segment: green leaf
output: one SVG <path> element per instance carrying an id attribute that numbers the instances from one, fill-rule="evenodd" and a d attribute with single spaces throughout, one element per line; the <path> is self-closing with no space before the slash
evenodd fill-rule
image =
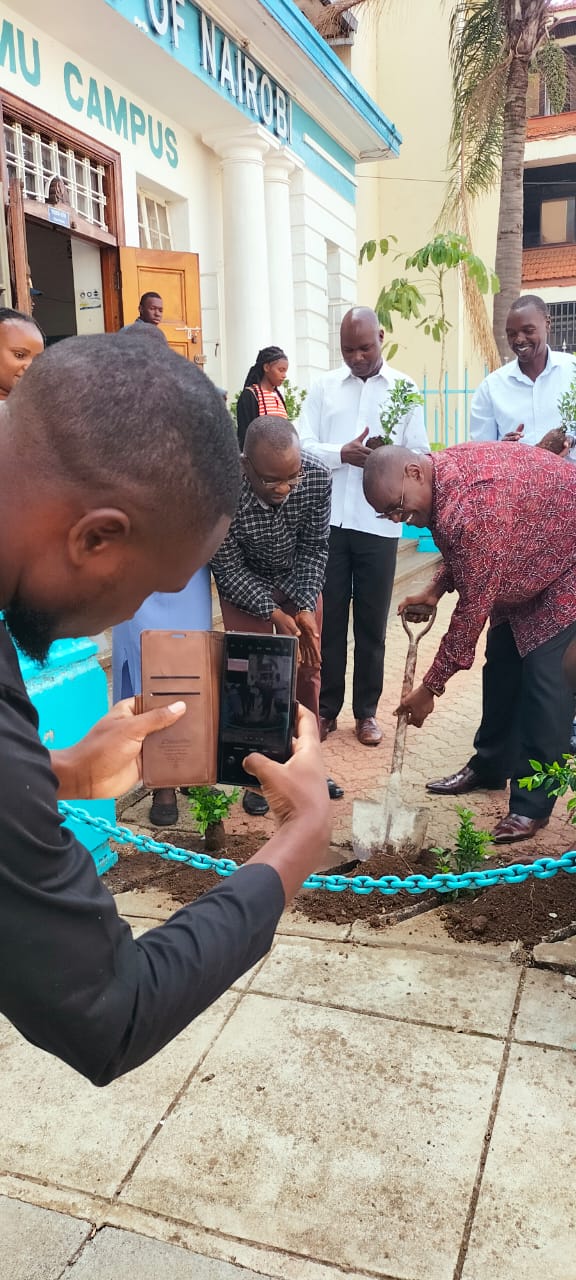
<path id="1" fill-rule="evenodd" d="M 388 349 L 387 353 L 387 357 L 386 357 L 388 361 L 392 360 L 396 354 L 399 348 L 399 343 L 392 343 Z"/>

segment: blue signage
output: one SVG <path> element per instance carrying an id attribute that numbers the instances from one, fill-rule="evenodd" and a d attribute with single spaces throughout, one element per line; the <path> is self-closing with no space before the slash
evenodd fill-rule
<path id="1" fill-rule="evenodd" d="M 70 215 L 68 210 L 54 206 L 48 205 L 48 218 L 51 223 L 68 228 L 70 227 Z"/>

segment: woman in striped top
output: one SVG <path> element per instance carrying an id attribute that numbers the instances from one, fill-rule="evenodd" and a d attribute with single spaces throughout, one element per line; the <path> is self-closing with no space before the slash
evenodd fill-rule
<path id="1" fill-rule="evenodd" d="M 287 418 L 286 406 L 280 387 L 286 377 L 288 369 L 288 360 L 282 349 L 276 346 L 270 346 L 259 351 L 255 363 L 250 369 L 245 380 L 244 387 L 237 402 L 236 413 L 238 428 L 238 439 L 241 451 L 243 450 L 246 431 L 251 422 L 260 416 L 270 415 Z"/>

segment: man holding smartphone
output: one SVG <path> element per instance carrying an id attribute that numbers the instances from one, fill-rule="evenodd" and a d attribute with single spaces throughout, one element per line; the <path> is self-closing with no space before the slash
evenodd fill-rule
<path id="1" fill-rule="evenodd" d="M 328 554 L 332 480 L 327 466 L 302 451 L 296 430 L 288 420 L 266 415 L 255 420 L 248 428 L 244 444 L 242 485 L 239 504 L 228 535 L 211 563 L 221 603 L 224 626 L 227 631 L 294 636 L 299 638 L 300 654 L 296 698 L 319 719 L 320 672 L 321 668 L 320 643 L 322 620 L 322 591 Z M 244 791 L 243 810 L 253 816 L 261 816 L 269 810 L 265 797 L 253 791 Z M 339 799 L 344 791 L 331 779 L 327 780 L 331 799 Z"/>
<path id="2" fill-rule="evenodd" d="M 169 350 L 155 325 L 142 325 L 122 334 L 70 338 L 37 357 L 3 407 L 0 437 L 0 496 L 4 533 L 0 546 L 0 803 L 0 1010 L 32 1044 L 58 1057 L 100 1086 L 149 1060 L 268 951 L 285 904 L 326 855 L 330 836 L 329 805 L 314 717 L 299 709 L 293 757 L 284 765 L 253 754 L 244 763 L 264 787 L 279 826 L 270 839 L 234 875 L 135 940 L 89 855 L 59 816 L 58 799 L 96 799 L 124 794 L 141 779 L 141 746 L 148 734 L 168 727 L 186 712 L 182 701 L 136 716 L 133 700 L 121 702 L 81 742 L 67 750 L 49 753 L 38 738 L 38 717 L 25 689 L 13 640 L 33 659 L 43 663 L 53 640 L 96 633 L 129 617 L 153 591 L 178 592 L 214 553 L 227 532 L 239 495 L 239 454 L 233 427 L 218 390 L 195 365 Z"/>

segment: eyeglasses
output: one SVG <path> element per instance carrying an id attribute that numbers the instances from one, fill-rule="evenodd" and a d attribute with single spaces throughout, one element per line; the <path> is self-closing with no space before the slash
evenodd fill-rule
<path id="1" fill-rule="evenodd" d="M 287 484 L 290 489 L 296 488 L 303 480 L 305 476 L 303 466 L 294 476 L 285 478 L 265 478 L 260 475 L 247 455 L 242 455 L 245 462 L 248 462 L 256 479 L 259 481 L 263 488 L 272 490 L 282 485 Z"/>
<path id="2" fill-rule="evenodd" d="M 381 513 L 377 513 L 377 519 L 389 519 L 398 514 L 402 519 L 404 516 L 404 509 L 403 505 L 404 499 L 405 477 L 404 476 L 400 501 L 401 502 L 393 504 L 386 508 Z"/>

